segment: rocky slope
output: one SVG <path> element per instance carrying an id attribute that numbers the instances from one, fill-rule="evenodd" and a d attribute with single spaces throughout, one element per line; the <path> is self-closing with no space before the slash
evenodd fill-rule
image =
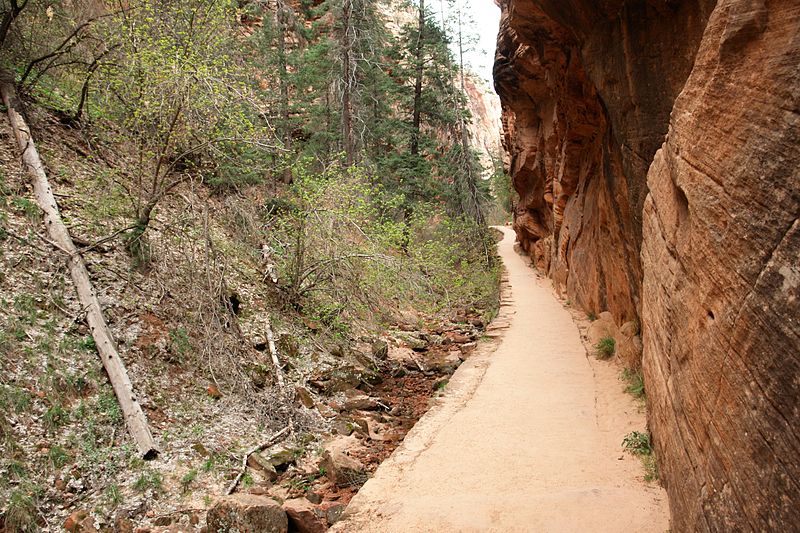
<path id="1" fill-rule="evenodd" d="M 797 369 L 800 350 L 800 233 L 798 227 L 800 188 L 798 179 L 800 107 L 800 2 L 733 0 L 655 1 L 511 0 L 504 2 L 494 76 L 503 106 L 504 141 L 508 168 L 519 196 L 514 225 L 521 245 L 569 298 L 591 314 L 610 311 L 617 324 L 641 324 L 651 429 L 671 503 L 674 530 L 695 530 L 764 529 L 798 522 L 800 463 L 797 459 L 799 421 Z M 633 353 L 627 363 L 637 365 L 638 357 Z"/>

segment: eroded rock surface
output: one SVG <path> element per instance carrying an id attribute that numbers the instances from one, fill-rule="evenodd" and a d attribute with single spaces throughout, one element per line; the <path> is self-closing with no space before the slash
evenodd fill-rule
<path id="1" fill-rule="evenodd" d="M 710 19 L 692 73 L 675 105 L 665 146 L 657 153 L 647 178 L 651 192 L 644 207 L 643 288 L 644 368 L 651 416 L 649 420 L 672 501 L 676 530 L 782 529 L 800 524 L 800 380 L 800 171 L 800 4 L 796 2 L 720 1 Z"/>
<path id="2" fill-rule="evenodd" d="M 666 132 L 671 106 L 689 73 L 712 1 L 658 2 L 525 0 L 504 2 L 495 68 L 495 83 L 503 105 L 504 145 L 507 152 L 507 165 L 520 199 L 516 207 L 514 224 L 521 246 L 573 301 L 589 312 L 610 311 L 620 324 L 638 315 L 642 274 L 640 265 L 641 209 L 646 195 L 646 171 Z"/>
<path id="3" fill-rule="evenodd" d="M 767 530 L 800 523 L 800 438 L 800 381 L 800 228 L 800 3 L 759 0 L 569 0 L 505 0 L 495 67 L 495 83 L 502 100 L 506 164 L 520 198 L 513 223 L 522 247 L 565 295 L 588 313 L 610 312 L 618 329 L 618 352 L 634 367 L 642 348 L 651 428 L 671 506 L 674 531 Z"/>

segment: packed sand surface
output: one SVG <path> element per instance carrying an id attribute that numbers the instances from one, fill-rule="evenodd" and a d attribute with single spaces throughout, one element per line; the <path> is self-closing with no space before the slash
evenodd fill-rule
<path id="1" fill-rule="evenodd" d="M 549 280 L 540 277 L 514 249 L 514 231 L 498 227 L 504 235 L 498 249 L 507 271 L 505 296 L 494 332 L 504 329 L 497 342 L 487 344 L 460 367 L 436 404 L 417 424 L 402 444 L 353 499 L 343 519 L 331 531 L 350 532 L 558 532 L 562 531 L 663 532 L 670 528 L 666 493 L 655 483 L 645 483 L 641 460 L 622 451 L 621 441 L 628 432 L 645 429 L 644 407 L 624 392 L 617 365 L 588 356 L 575 317 L 555 295 Z"/>

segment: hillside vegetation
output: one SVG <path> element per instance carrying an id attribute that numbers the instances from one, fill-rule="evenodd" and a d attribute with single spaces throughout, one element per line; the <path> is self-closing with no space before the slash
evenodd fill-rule
<path id="1" fill-rule="evenodd" d="M 424 410 L 427 398 L 451 371 L 496 311 L 500 270 L 483 214 L 490 202 L 485 174 L 469 141 L 467 104 L 458 81 L 463 74 L 449 49 L 450 37 L 465 28 L 442 28 L 426 11 L 363 0 L 316 2 L 200 1 L 60 2 L 3 0 L 0 30 L 2 77 L 13 82 L 66 224 L 86 263 L 103 310 L 161 451 L 159 460 L 147 463 L 137 456 L 65 266 L 65 256 L 48 238 L 8 122 L 0 130 L 0 531 L 58 531 L 71 519 L 109 529 L 131 524 L 203 523 L 205 511 L 239 473 L 243 453 L 286 426 L 293 431 L 281 445 L 286 461 L 273 460 L 278 479 L 249 468 L 237 488 L 259 486 L 284 498 L 318 489 L 322 499 L 344 503 L 357 486 L 331 486 L 318 464 L 323 435 L 366 432 L 377 447 L 362 449 L 367 470 L 375 468 Z M 370 418 L 343 406 L 358 395 L 375 398 L 385 411 Z M 375 439 L 376 421 L 395 430 L 394 438 Z"/>

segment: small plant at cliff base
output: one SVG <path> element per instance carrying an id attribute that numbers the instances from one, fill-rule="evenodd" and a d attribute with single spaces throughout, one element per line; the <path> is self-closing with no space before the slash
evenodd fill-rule
<path id="1" fill-rule="evenodd" d="M 627 384 L 625 391 L 633 396 L 637 399 L 645 399 L 645 391 L 642 371 L 638 370 L 624 369 L 621 376 L 622 380 L 626 382 Z"/>
<path id="2" fill-rule="evenodd" d="M 589 312 L 587 315 L 588 320 L 592 322 L 594 322 L 597 318 L 596 314 L 593 312 Z"/>
<path id="3" fill-rule="evenodd" d="M 650 434 L 646 432 L 633 431 L 624 437 L 622 444 L 623 448 L 628 452 L 641 458 L 645 469 L 645 473 L 644 480 L 650 482 L 658 479 L 658 468 L 656 459 L 653 452 Z"/>
<path id="4" fill-rule="evenodd" d="M 652 450 L 650 434 L 646 432 L 633 431 L 625 436 L 622 442 L 622 444 L 625 450 L 635 455 L 652 455 Z"/>
<path id="5" fill-rule="evenodd" d="M 614 355 L 615 351 L 615 340 L 612 336 L 607 336 L 600 339 L 598 343 L 594 345 L 598 359 L 608 359 Z"/>

